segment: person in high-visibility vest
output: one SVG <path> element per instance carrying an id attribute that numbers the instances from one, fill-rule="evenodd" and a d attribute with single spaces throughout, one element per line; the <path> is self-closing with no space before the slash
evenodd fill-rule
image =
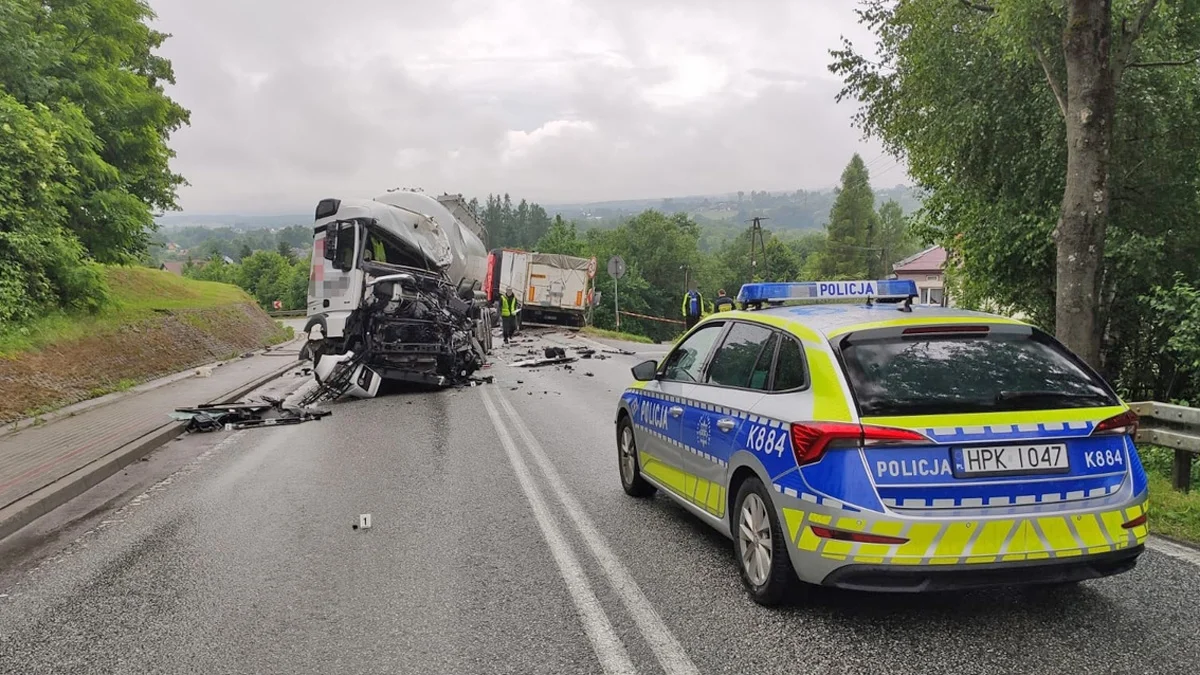
<path id="1" fill-rule="evenodd" d="M 726 292 L 723 288 L 718 291 L 718 296 L 714 302 L 714 307 L 716 312 L 729 311 L 735 309 L 735 304 L 733 300 L 727 296 Z"/>
<path id="2" fill-rule="evenodd" d="M 692 288 L 685 293 L 682 305 L 682 313 L 685 319 L 685 327 L 689 330 L 696 325 L 704 313 L 704 303 L 702 295 L 696 288 Z"/>
<path id="3" fill-rule="evenodd" d="M 516 316 L 519 309 L 519 302 L 515 296 L 511 287 L 506 289 L 505 294 L 500 297 L 500 311 L 502 323 L 503 337 L 504 343 L 509 343 L 511 336 L 515 333 L 516 321 Z"/>

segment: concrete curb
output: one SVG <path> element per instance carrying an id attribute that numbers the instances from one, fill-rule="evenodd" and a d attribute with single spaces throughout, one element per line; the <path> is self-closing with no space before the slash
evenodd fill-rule
<path id="1" fill-rule="evenodd" d="M 6 538 L 32 522 L 85 492 L 122 469 L 165 444 L 185 430 L 187 422 L 172 421 L 80 468 L 60 479 L 0 509 L 0 541 Z M 235 401 L 299 365 L 302 361 L 292 360 L 285 365 L 238 387 L 210 401 L 210 403 L 227 403 Z"/>
<path id="2" fill-rule="evenodd" d="M 0 438 L 40 424 L 48 424 L 63 417 L 69 417 L 122 400 L 127 397 L 142 394 L 177 382 L 192 377 L 198 368 L 216 368 L 239 361 L 240 358 L 211 362 L 194 366 L 186 370 L 156 378 L 130 388 L 126 391 L 109 393 L 98 397 L 77 402 L 38 416 L 7 422 L 0 429 Z M 256 355 L 271 355 L 299 343 L 300 337 L 275 346 L 267 350 L 253 350 Z"/>

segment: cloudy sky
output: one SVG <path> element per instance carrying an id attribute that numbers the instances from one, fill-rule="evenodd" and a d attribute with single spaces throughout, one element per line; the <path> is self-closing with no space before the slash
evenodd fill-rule
<path id="1" fill-rule="evenodd" d="M 855 105 L 833 101 L 840 84 L 826 68 L 841 34 L 869 46 L 871 37 L 856 23 L 851 0 L 516 0 L 151 0 L 158 28 L 173 35 L 161 52 L 173 61 L 178 83 L 169 93 L 192 112 L 192 125 L 174 135 L 175 167 L 192 183 L 180 192 L 185 213 L 306 212 L 321 196 L 370 197 L 397 186 L 478 195 L 501 191 L 546 203 L 658 197 L 758 189 L 826 188 L 833 185 L 853 152 L 862 153 L 878 187 L 905 182 L 904 169 L 849 124 Z"/>

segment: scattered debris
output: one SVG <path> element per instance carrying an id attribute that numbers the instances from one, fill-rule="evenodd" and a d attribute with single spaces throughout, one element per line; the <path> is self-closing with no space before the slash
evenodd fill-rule
<path id="1" fill-rule="evenodd" d="M 566 357 L 566 352 L 564 348 L 560 347 L 545 347 L 544 350 L 545 357 L 548 359 L 558 358 L 562 358 Z"/>
<path id="2" fill-rule="evenodd" d="M 510 388 L 510 391 L 517 391 L 518 389 L 518 387 L 514 387 L 516 386 Z"/>
<path id="3" fill-rule="evenodd" d="M 213 367 L 209 366 L 196 367 L 195 375 L 199 377 L 210 377 L 212 374 L 212 368 Z"/>
<path id="4" fill-rule="evenodd" d="M 173 419 L 189 422 L 185 431 L 206 433 L 222 429 L 232 430 L 300 423 L 308 421 L 319 420 L 331 414 L 331 411 L 313 409 L 305 407 L 284 407 L 282 400 L 263 396 L 265 403 L 257 404 L 239 402 L 227 404 L 206 404 L 201 406 L 176 408 L 174 412 L 169 414 Z"/>
<path id="5" fill-rule="evenodd" d="M 576 361 L 577 357 L 564 357 L 537 359 L 529 359 L 522 361 L 515 362 L 509 365 L 516 367 L 538 367 L 550 365 L 556 365 L 568 363 Z"/>
<path id="6" fill-rule="evenodd" d="M 522 384 L 525 382 L 522 380 L 517 380 L 516 383 L 518 384 Z"/>
<path id="7" fill-rule="evenodd" d="M 591 372 L 585 372 L 585 375 L 589 377 L 594 377 L 594 374 Z"/>
<path id="8" fill-rule="evenodd" d="M 579 357 L 586 359 L 592 358 L 595 354 L 595 350 L 590 348 L 586 349 L 577 349 L 576 352 Z"/>
<path id="9" fill-rule="evenodd" d="M 615 354 L 631 356 L 635 356 L 637 354 L 632 351 L 624 349 L 604 349 L 603 352 L 609 354 Z"/>

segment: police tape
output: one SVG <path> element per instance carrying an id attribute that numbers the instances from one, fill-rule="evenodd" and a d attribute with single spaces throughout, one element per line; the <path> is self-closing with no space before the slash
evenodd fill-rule
<path id="1" fill-rule="evenodd" d="M 643 319 L 661 322 L 681 325 L 685 325 L 684 321 L 651 316 L 625 311 L 620 311 L 621 316 L 622 315 Z"/>

